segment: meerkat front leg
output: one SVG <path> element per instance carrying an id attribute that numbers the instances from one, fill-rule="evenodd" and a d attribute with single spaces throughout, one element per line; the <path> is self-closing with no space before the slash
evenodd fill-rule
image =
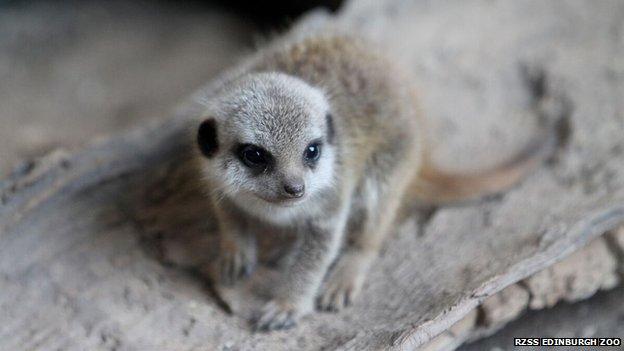
<path id="1" fill-rule="evenodd" d="M 219 224 L 220 244 L 220 250 L 217 262 L 216 272 L 219 283 L 226 285 L 231 285 L 241 278 L 248 276 L 253 272 L 256 264 L 256 241 L 255 235 L 251 233 L 247 222 L 243 219 L 238 217 L 230 211 L 225 211 L 217 208 L 216 212 Z"/>
<path id="2" fill-rule="evenodd" d="M 351 304 L 361 290 L 367 273 L 371 265 L 378 255 L 379 250 L 393 223 L 400 205 L 402 196 L 408 184 L 410 171 L 398 169 L 388 177 L 371 179 L 365 179 L 360 189 L 358 199 L 354 205 L 354 212 L 350 221 L 350 226 L 344 251 L 329 274 L 317 301 L 319 309 L 327 311 L 337 311 Z"/>
<path id="3" fill-rule="evenodd" d="M 331 262 L 335 259 L 344 231 L 347 213 L 346 208 L 333 218 L 312 220 L 308 222 L 299 229 L 302 241 L 295 255 L 292 266 L 290 266 L 277 289 L 275 297 L 264 306 L 254 318 L 253 323 L 255 329 L 265 331 L 290 328 L 294 326 L 303 313 L 313 307 L 314 298 Z"/>

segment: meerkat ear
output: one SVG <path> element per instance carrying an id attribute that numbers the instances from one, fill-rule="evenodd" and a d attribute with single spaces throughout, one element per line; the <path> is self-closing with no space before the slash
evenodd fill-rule
<path id="1" fill-rule="evenodd" d="M 210 118 L 203 121 L 200 125 L 198 129 L 197 136 L 197 143 L 200 150 L 205 157 L 211 158 L 218 150 L 217 130 L 216 121 Z"/>
<path id="2" fill-rule="evenodd" d="M 331 144 L 333 144 L 335 133 L 333 117 L 331 113 L 327 113 L 325 118 L 326 118 L 327 137 L 327 141 Z"/>

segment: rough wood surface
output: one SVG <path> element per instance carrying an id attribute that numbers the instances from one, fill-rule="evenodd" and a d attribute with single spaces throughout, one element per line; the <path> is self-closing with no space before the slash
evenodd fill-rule
<path id="1" fill-rule="evenodd" d="M 602 292 L 587 300 L 576 303 L 563 303 L 548 309 L 531 311 L 519 319 L 511 323 L 502 330 L 491 336 L 471 343 L 459 348 L 460 351 L 476 351 L 489 350 L 494 351 L 513 350 L 513 337 L 624 337 L 624 331 L 622 327 L 624 320 L 624 285 L 607 292 Z M 577 351 L 579 347 L 560 347 L 561 351 Z M 536 351 L 544 349 L 537 347 L 525 347 L 529 351 Z M 621 350 L 621 347 L 614 347 L 610 348 L 604 347 L 605 350 Z"/>
<path id="2" fill-rule="evenodd" d="M 561 126 L 562 148 L 548 164 L 507 194 L 484 202 L 433 211 L 419 219 L 408 217 L 400 224 L 370 274 L 361 297 L 353 307 L 339 314 L 316 314 L 304 319 L 296 330 L 252 335 L 235 300 L 243 293 L 262 299 L 263 290 L 222 292 L 220 296 L 193 271 L 178 268 L 209 262 L 214 255 L 214 223 L 199 191 L 191 186 L 194 173 L 186 158 L 188 148 L 187 121 L 181 117 L 157 123 L 101 141 L 71 155 L 60 152 L 17 169 L 9 179 L 0 183 L 0 349 L 105 349 L 116 350 L 155 349 L 279 350 L 300 349 L 414 349 L 450 329 L 453 337 L 438 347 L 450 349 L 484 330 L 509 320 L 527 306 L 540 308 L 560 299 L 578 299 L 615 283 L 614 268 L 622 253 L 611 249 L 621 238 L 614 236 L 583 249 L 609 253 L 613 260 L 591 260 L 578 271 L 597 272 L 583 276 L 573 288 L 562 293 L 557 279 L 544 279 L 540 275 L 569 275 L 570 269 L 552 265 L 624 221 L 624 105 L 624 38 L 624 4 L 617 1 L 526 1 L 384 2 L 354 0 L 333 20 L 382 41 L 389 53 L 406 64 L 422 87 L 422 104 L 436 134 L 436 158 L 448 168 L 461 169 L 492 164 L 507 157 L 531 135 L 537 115 L 569 121 Z M 264 251 L 263 262 L 270 263 L 283 253 Z M 224 312 L 222 297 L 234 307 L 234 315 Z M 254 278 L 249 286 L 267 285 L 267 280 Z M 275 274 L 269 264 L 256 276 Z M 497 312 L 497 300 L 512 302 Z M 533 299 L 522 291 L 542 291 Z"/>
<path id="3" fill-rule="evenodd" d="M 528 309 L 538 310 L 552 307 L 561 301 L 574 302 L 587 298 L 602 290 L 612 289 L 620 283 L 624 272 L 624 241 L 624 227 L 594 239 L 584 247 L 551 266 L 515 284 L 509 286 L 487 299 L 474 310 L 450 328 L 429 342 L 425 348 L 427 350 L 453 350 L 462 343 L 476 340 L 492 334 L 520 316 Z M 556 333 L 548 334 L 543 331 L 539 333 L 516 333 L 516 337 L 564 337 L 588 337 L 592 336 L 615 337 L 624 337 L 620 316 L 612 315 L 600 321 L 600 314 L 596 312 L 591 321 L 581 320 L 571 322 L 578 331 L 570 336 L 570 330 L 566 331 L 560 323 L 545 321 L 543 327 L 547 330 L 556 330 Z M 505 339 L 501 338 L 502 343 L 509 349 L 513 344 L 513 337 Z M 603 333 L 597 336 L 594 324 L 599 322 Z"/>

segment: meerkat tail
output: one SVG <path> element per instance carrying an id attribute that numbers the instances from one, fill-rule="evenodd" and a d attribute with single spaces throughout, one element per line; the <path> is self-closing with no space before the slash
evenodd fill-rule
<path id="1" fill-rule="evenodd" d="M 442 170 L 433 164 L 430 152 L 424 152 L 420 169 L 411 185 L 410 196 L 425 204 L 432 205 L 438 205 L 449 204 L 473 200 L 497 194 L 511 187 L 516 184 L 545 161 L 552 152 L 556 145 L 556 134 L 553 129 L 545 127 L 519 152 L 509 160 L 493 168 L 471 173 L 454 173 Z"/>

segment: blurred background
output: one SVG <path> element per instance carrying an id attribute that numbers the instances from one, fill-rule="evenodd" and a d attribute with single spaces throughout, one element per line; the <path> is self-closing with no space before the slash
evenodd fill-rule
<path id="1" fill-rule="evenodd" d="M 342 5 L 340 0 L 293 1 L 279 0 L 257 2 L 216 0 L 205 1 L 0 1 L 0 178 L 5 177 L 20 160 L 41 156 L 58 147 L 72 149 L 98 138 L 151 120 L 167 118 L 176 104 L 223 69 L 233 64 L 263 38 L 285 29 L 305 11 L 318 6 L 334 11 Z M 464 348 L 470 350 L 498 349 L 514 336 L 591 336 L 597 333 L 610 334 L 600 326 L 624 325 L 624 307 L 621 303 L 622 287 L 609 292 L 600 293 L 588 301 L 576 304 L 560 304 L 553 309 L 530 313 L 492 337 Z M 571 322 L 580 318 L 588 321 L 583 330 L 572 330 L 579 324 Z M 554 331 L 569 330 L 568 335 L 553 335 Z"/>
<path id="2" fill-rule="evenodd" d="M 228 65 L 232 65 L 261 38 L 286 28 L 304 11 L 317 6 L 335 10 L 341 2 L 337 0 L 277 0 L 264 2 L 230 1 L 0 1 L 0 177 L 6 176 L 18 160 L 42 155 L 57 147 L 73 148 L 100 136 L 139 124 L 149 119 L 166 118 L 175 104 Z"/>

